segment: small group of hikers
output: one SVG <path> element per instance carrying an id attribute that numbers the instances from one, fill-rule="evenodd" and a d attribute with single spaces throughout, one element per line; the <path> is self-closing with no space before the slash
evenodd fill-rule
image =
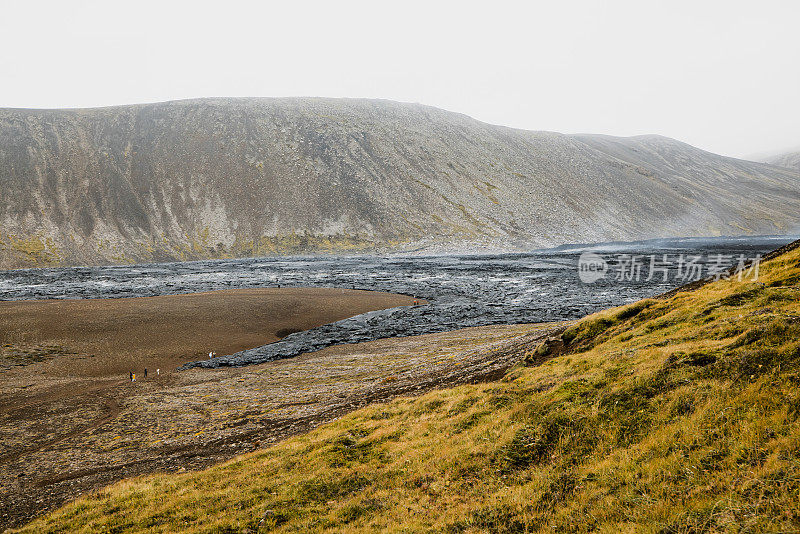
<path id="1" fill-rule="evenodd" d="M 130 370 L 129 374 L 129 378 L 131 382 L 136 381 L 136 373 Z M 147 378 L 148 374 L 148 372 L 147 368 L 144 368 L 143 378 Z M 210 359 L 216 356 L 216 353 L 212 352 L 209 352 L 209 359 Z M 160 369 L 157 369 L 156 372 L 157 376 L 160 376 Z"/>
<path id="2" fill-rule="evenodd" d="M 136 373 L 130 370 L 129 374 L 129 378 L 131 382 L 136 380 Z M 143 378 L 147 378 L 148 375 L 148 371 L 146 367 L 144 370 Z M 157 376 L 160 376 L 160 369 L 157 369 L 156 372 Z"/>

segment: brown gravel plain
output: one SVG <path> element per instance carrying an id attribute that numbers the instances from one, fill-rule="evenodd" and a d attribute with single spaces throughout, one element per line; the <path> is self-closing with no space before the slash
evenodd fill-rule
<path id="1" fill-rule="evenodd" d="M 34 362 L 47 363 L 34 371 L 52 377 L 127 378 L 131 370 L 141 376 L 142 370 L 169 372 L 185 362 L 206 358 L 210 351 L 223 355 L 277 341 L 285 335 L 374 310 L 413 304 L 414 297 L 378 292 L 323 288 L 258 288 L 140 298 L 26 301 L 0 302 L 0 370 Z"/>
<path id="2" fill-rule="evenodd" d="M 209 350 L 224 354 L 274 341 L 291 331 L 304 329 L 373 309 L 412 304 L 414 297 L 358 291 L 313 289 L 234 290 L 233 291 L 136 299 L 0 303 L 0 529 L 18 526 L 72 498 L 122 478 L 159 471 L 177 471 L 201 468 L 308 430 L 362 406 L 440 387 L 499 377 L 558 327 L 550 325 L 497 326 L 333 347 L 285 360 L 237 369 L 173 371 L 177 365 L 206 355 Z M 139 379 L 132 384 L 127 378 L 130 368 L 138 370 Z M 150 370 L 147 380 L 140 376 L 144 365 Z"/>

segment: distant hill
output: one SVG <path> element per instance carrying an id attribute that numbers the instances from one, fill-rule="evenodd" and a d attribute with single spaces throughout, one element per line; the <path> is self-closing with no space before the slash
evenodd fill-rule
<path id="1" fill-rule="evenodd" d="M 780 154 L 763 159 L 764 162 L 774 165 L 790 168 L 794 170 L 800 170 L 800 150 Z"/>
<path id="2" fill-rule="evenodd" d="M 462 115 L 420 105 L 370 100 L 291 98 L 283 99 L 209 99 L 80 110 L 0 109 L 0 267 L 107 263 L 296 253 L 416 250 L 520 249 L 580 241 L 627 240 L 657 237 L 786 233 L 800 227 L 800 171 L 718 156 L 668 138 L 653 136 L 626 138 L 525 131 L 486 124 Z"/>

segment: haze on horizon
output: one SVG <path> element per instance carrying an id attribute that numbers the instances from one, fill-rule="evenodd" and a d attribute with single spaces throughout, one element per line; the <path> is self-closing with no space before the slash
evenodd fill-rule
<path id="1" fill-rule="evenodd" d="M 291 2 L 140 2 L 128 4 L 93 1 L 3 3 L 0 21 L 0 107 L 58 108 L 91 107 L 205 97 L 244 96 L 308 96 L 382 98 L 430 105 L 470 115 L 482 121 L 525 129 L 629 135 L 655 133 L 672 137 L 710 151 L 741 158 L 800 146 L 800 42 L 796 30 L 800 4 L 789 0 L 746 1 L 581 1 L 556 3 L 535 2 L 523 7 L 511 2 L 493 2 L 491 6 L 461 2 Z"/>

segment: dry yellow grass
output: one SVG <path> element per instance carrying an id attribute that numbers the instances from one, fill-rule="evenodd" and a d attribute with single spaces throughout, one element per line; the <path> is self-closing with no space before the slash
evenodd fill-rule
<path id="1" fill-rule="evenodd" d="M 519 366 L 499 382 L 455 388 L 363 409 L 308 434 L 201 472 L 130 480 L 74 502 L 22 529 L 31 532 L 162 531 L 204 532 L 313 531 L 348 532 L 660 532 L 800 532 L 800 303 L 800 252 L 794 251 L 762 266 L 759 282 L 722 281 L 664 300 L 651 300 L 589 316 L 564 334 L 568 352 L 535 367 Z"/>

